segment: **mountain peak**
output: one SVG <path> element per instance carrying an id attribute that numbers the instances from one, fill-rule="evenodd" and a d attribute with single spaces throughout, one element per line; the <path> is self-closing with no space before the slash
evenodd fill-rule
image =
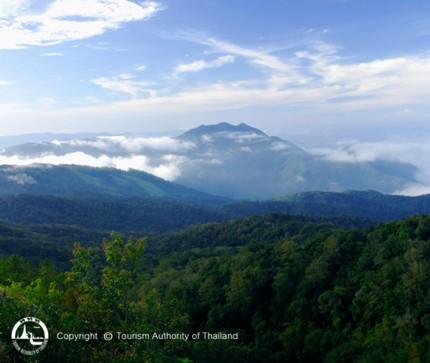
<path id="1" fill-rule="evenodd" d="M 183 134 L 185 136 L 198 136 L 206 134 L 211 134 L 221 132 L 240 132 L 253 133 L 266 136 L 266 134 L 260 130 L 256 128 L 250 126 L 244 123 L 242 123 L 235 125 L 225 122 L 220 123 L 211 125 L 202 125 L 196 128 L 190 130 Z"/>

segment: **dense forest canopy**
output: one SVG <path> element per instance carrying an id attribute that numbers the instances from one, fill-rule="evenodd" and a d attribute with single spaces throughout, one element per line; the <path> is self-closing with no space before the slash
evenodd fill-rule
<path id="1" fill-rule="evenodd" d="M 44 257 L 63 267 L 68 266 L 73 243 L 80 241 L 83 246 L 97 244 L 113 231 L 138 237 L 144 235 L 150 237 L 151 249 L 181 248 L 181 245 L 208 246 L 219 242 L 220 237 L 228 234 L 237 235 L 234 219 L 249 216 L 265 215 L 269 213 L 280 213 L 286 215 L 306 215 L 315 221 L 327 222 L 345 226 L 368 227 L 380 222 L 394 220 L 413 215 L 430 213 L 430 199 L 428 195 L 417 197 L 392 196 L 374 192 L 361 192 L 331 193 L 314 192 L 300 194 L 269 201 L 258 201 L 226 202 L 220 205 L 206 205 L 163 198 L 120 198 L 95 194 L 91 197 L 85 196 L 78 197 L 39 195 L 12 195 L 0 196 L 0 254 L 17 254 L 33 261 L 39 261 Z M 266 237 L 271 228 L 259 228 L 256 233 L 257 237 L 260 232 Z M 241 243 L 249 243 L 244 237 Z M 226 220 L 225 224 L 216 224 Z"/>
<path id="2" fill-rule="evenodd" d="M 33 264 L 18 256 L 3 257 L 0 261 L 0 331 L 7 332 L 19 316 L 36 315 L 50 326 L 52 339 L 39 357 L 44 362 L 262 362 L 322 362 L 326 363 L 429 362 L 430 351 L 430 217 L 415 217 L 374 227 L 361 228 L 341 226 L 307 219 L 266 216 L 194 228 L 179 233 L 179 249 L 171 248 L 171 236 L 158 240 L 159 250 L 150 247 L 146 239 L 128 239 L 115 233 L 101 245 L 87 246 L 75 245 L 71 266 L 61 271 L 48 262 Z M 144 332 L 220 332 L 238 334 L 239 340 L 216 340 L 202 339 L 190 342 L 178 340 L 118 341 L 63 342 L 54 338 L 58 331 L 81 332 L 95 331 Z M 23 360 L 9 343 L 7 334 L 0 335 L 0 361 Z M 212 234 L 214 243 L 206 246 L 203 237 Z"/>

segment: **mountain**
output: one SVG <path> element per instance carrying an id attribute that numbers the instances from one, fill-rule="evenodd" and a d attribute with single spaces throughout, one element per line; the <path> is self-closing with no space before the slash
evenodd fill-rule
<path id="1" fill-rule="evenodd" d="M 279 195 L 308 191 L 376 190 L 387 193 L 391 193 L 414 181 L 415 168 L 411 165 L 386 161 L 355 163 L 345 163 L 329 161 L 308 152 L 294 144 L 277 137 L 269 136 L 259 130 L 243 124 L 236 126 L 224 123 L 210 126 L 202 126 L 178 136 L 181 141 L 194 143 L 194 148 L 189 151 L 200 158 L 189 156 L 193 161 L 182 166 L 182 172 L 175 181 L 199 190 L 240 199 L 241 198 L 264 199 Z"/>
<path id="2" fill-rule="evenodd" d="M 135 169 L 145 171 L 163 178 L 206 193 L 237 199 L 268 199 L 281 195 L 310 191 L 376 190 L 385 193 L 392 193 L 398 191 L 415 182 L 416 167 L 410 164 L 384 160 L 378 160 L 366 162 L 343 162 L 330 160 L 310 152 L 290 142 L 275 136 L 270 136 L 262 131 L 243 123 L 238 125 L 222 123 L 214 125 L 203 125 L 175 137 L 145 138 L 141 137 L 111 136 L 92 137 L 72 140 L 56 140 L 48 142 L 22 144 L 6 148 L 0 156 L 0 161 L 5 164 L 49 163 L 54 164 L 80 164 L 92 166 L 109 166 L 125 170 Z M 130 172 L 129 177 L 138 172 Z M 112 180 L 106 173 L 105 177 Z"/>
<path id="3" fill-rule="evenodd" d="M 200 204 L 216 204 L 227 201 L 226 199 L 199 192 L 186 187 L 169 182 L 148 173 L 136 170 L 124 171 L 112 168 L 94 168 L 83 166 L 63 165 L 59 166 L 45 165 L 34 165 L 30 166 L 0 166 L 0 195 L 32 194 L 37 195 L 49 195 L 67 197 L 116 197 L 129 198 L 136 197 L 143 198 L 154 197 Z"/>
<path id="4" fill-rule="evenodd" d="M 212 125 L 202 125 L 196 128 L 190 130 L 184 133 L 181 137 L 184 138 L 201 137 L 205 135 L 223 132 L 231 132 L 235 133 L 237 132 L 246 133 L 250 133 L 263 136 L 267 136 L 265 133 L 258 129 L 250 126 L 244 123 L 238 125 L 234 125 L 224 122 Z"/>

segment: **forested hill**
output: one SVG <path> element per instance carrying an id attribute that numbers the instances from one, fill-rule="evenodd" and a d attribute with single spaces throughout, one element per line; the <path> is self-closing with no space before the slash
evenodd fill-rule
<path id="1" fill-rule="evenodd" d="M 209 207 L 203 207 L 188 203 L 182 203 L 162 198 L 99 198 L 95 196 L 91 198 L 65 198 L 53 196 L 27 195 L 18 195 L 14 196 L 0 196 L 0 220 L 20 224 L 42 224 L 70 225 L 101 230 L 125 232 L 137 232 L 141 234 L 147 234 L 160 233 L 181 228 L 193 224 L 219 221 L 226 218 L 218 211 Z"/>
<path id="2" fill-rule="evenodd" d="M 74 343 L 52 339 L 38 358 L 44 362 L 84 363 L 113 362 L 123 363 L 148 361 L 152 362 L 239 363 L 428 363 L 430 354 L 430 217 L 415 217 L 366 229 L 348 228 L 313 222 L 306 218 L 269 216 L 249 218 L 224 225 L 227 233 L 218 236 L 219 229 L 212 229 L 214 242 L 209 246 L 189 245 L 166 256 L 144 254 L 145 241 L 127 240 L 115 235 L 101 246 L 75 248 L 71 268 L 63 273 L 46 264 L 35 267 L 16 257 L 0 258 L 0 331 L 10 331 L 18 316 L 25 316 L 30 311 L 48 325 L 53 337 L 58 331 L 183 332 L 238 333 L 238 340 L 149 341 L 129 342 L 114 340 L 108 343 L 79 341 Z M 0 361 L 19 361 L 18 354 L 5 333 L 0 338 Z"/>
<path id="3" fill-rule="evenodd" d="M 134 170 L 124 171 L 112 168 L 94 168 L 82 166 L 70 165 L 53 166 L 40 164 L 28 166 L 10 166 L 4 165 L 0 166 L 0 195 L 15 195 L 19 194 L 48 195 L 73 198 L 88 197 L 149 198 L 164 198 L 177 201 L 209 205 L 224 203 L 227 199 L 211 195 L 164 180 L 146 172 Z"/>
<path id="4" fill-rule="evenodd" d="M 148 249 L 152 254 L 167 255 L 174 252 L 188 251 L 196 248 L 201 249 L 215 247 L 234 247 L 261 243 L 265 244 L 273 243 L 286 238 L 293 238 L 304 239 L 312 235 L 322 234 L 329 230 L 331 231 L 337 228 L 350 227 L 358 228 L 372 225 L 369 221 L 352 217 L 319 218 L 281 214 L 271 214 L 263 216 L 255 216 L 230 220 L 219 223 L 202 224 L 189 227 L 181 230 L 150 238 Z"/>
<path id="5" fill-rule="evenodd" d="M 314 192 L 300 194 L 280 200 L 256 202 L 254 201 L 230 203 L 218 206 L 177 201 L 166 198 L 123 198 L 91 196 L 68 197 L 37 195 L 24 195 L 0 196 L 0 219 L 11 223 L 32 225 L 39 224 L 75 225 L 80 227 L 103 230 L 116 230 L 122 232 L 137 232 L 146 234 L 161 233 L 180 229 L 189 225 L 221 221 L 248 216 L 278 213 L 335 219 L 340 217 L 339 223 L 360 226 L 369 225 L 372 221 L 377 223 L 399 219 L 409 216 L 430 213 L 430 195 L 415 197 L 394 196 L 373 192 L 327 193 Z"/>
<path id="6" fill-rule="evenodd" d="M 404 218 L 410 216 L 424 214 L 430 214 L 430 195 L 425 195 L 413 197 L 383 194 L 375 191 L 351 191 L 342 193 L 326 192 L 307 192 L 276 199 L 278 200 L 256 202 L 250 201 L 239 202 L 225 205 L 220 209 L 223 214 L 236 217 L 276 212 L 301 215 L 329 217 L 342 216 L 350 216 L 359 217 L 379 222 L 384 222 Z"/>
<path id="7" fill-rule="evenodd" d="M 249 217 L 241 219 L 212 223 L 197 224 L 181 230 L 167 233 L 158 233 L 138 229 L 120 230 L 123 235 L 139 237 L 144 236 L 149 237 L 147 252 L 152 256 L 168 255 L 173 252 L 186 251 L 195 248 L 220 247 L 228 247 L 244 245 L 256 242 L 272 243 L 288 236 L 308 235 L 319 230 L 323 231 L 338 226 L 369 226 L 368 221 L 349 217 L 328 219 L 274 214 L 273 215 Z M 0 256 L 19 255 L 37 263 L 45 259 L 62 268 L 68 266 L 74 244 L 79 242 L 86 246 L 99 246 L 115 229 L 102 224 L 105 228 L 91 229 L 83 227 L 86 223 L 79 225 L 55 224 L 53 220 L 50 224 L 43 224 L 23 225 L 0 222 Z M 129 214 L 125 208 L 122 216 L 132 216 L 133 208 Z M 116 221 L 121 227 L 128 226 L 114 219 L 111 221 Z M 91 218 L 91 215 L 83 215 L 82 219 Z M 90 225 L 98 224 L 95 219 Z M 130 226 L 136 227 L 137 225 L 130 222 Z M 111 219 L 106 217 L 105 222 Z"/>
<path id="8" fill-rule="evenodd" d="M 151 286 L 155 286 L 162 296 L 181 296 L 195 329 L 239 331 L 243 340 L 237 344 L 199 344 L 190 346 L 190 356 L 198 362 L 336 363 L 344 362 L 359 363 L 400 363 L 411 362 L 428 363 L 430 354 L 430 305 L 428 296 L 430 284 L 430 217 L 415 217 L 402 221 L 394 222 L 367 230 L 348 229 L 336 227 L 329 229 L 304 224 L 298 233 L 287 234 L 274 243 L 263 243 L 269 238 L 262 238 L 260 242 L 222 250 L 216 248 L 192 250 L 172 256 L 154 272 Z M 246 224 L 237 227 L 237 233 L 247 234 Z M 214 351 L 218 352 L 217 359 L 213 359 Z"/>
<path id="9" fill-rule="evenodd" d="M 104 239 L 110 236 L 110 232 L 105 232 L 71 226 L 47 225 L 39 225 L 28 226 L 9 224 L 0 222 L 0 256 L 6 256 L 15 255 L 23 257 L 34 263 L 38 263 L 44 260 L 49 261 L 59 267 L 64 268 L 70 265 L 71 252 L 75 243 L 79 242 L 86 246 L 93 245 L 100 245 Z M 17 267 L 19 272 L 23 270 Z"/>

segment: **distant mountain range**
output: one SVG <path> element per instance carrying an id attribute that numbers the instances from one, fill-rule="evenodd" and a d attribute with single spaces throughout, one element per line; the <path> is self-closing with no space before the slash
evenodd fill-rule
<path id="1" fill-rule="evenodd" d="M 234 125 L 226 123 L 201 126 L 176 137 L 146 138 L 135 138 L 123 136 L 105 136 L 66 140 L 55 140 L 17 145 L 6 148 L 0 156 L 0 162 L 4 164 L 26 164 L 30 163 L 75 164 L 101 167 L 106 166 L 125 170 L 134 169 L 143 170 L 160 177 L 202 192 L 237 199 L 269 199 L 277 196 L 307 191 L 375 190 L 386 193 L 396 192 L 415 182 L 416 168 L 409 164 L 391 161 L 353 162 L 330 161 L 307 151 L 290 142 L 277 137 L 267 135 L 262 131 L 245 124 Z M 64 167 L 59 169 L 54 168 L 22 169 L 15 172 L 4 168 L 0 171 L 1 185 L 10 191 L 36 192 L 45 189 L 56 190 L 54 194 L 85 191 L 92 193 L 97 191 L 114 195 L 141 196 L 168 196 L 171 190 L 175 196 L 193 193 L 177 186 L 170 190 L 165 183 L 163 188 L 156 187 L 150 192 L 153 184 L 162 185 L 161 180 L 154 181 L 148 174 L 133 171 L 126 173 L 110 169 L 95 171 L 84 169 Z M 56 182 L 58 172 L 61 182 Z"/>
<path id="2" fill-rule="evenodd" d="M 293 196 L 283 200 L 260 202 L 241 202 L 209 207 L 192 205 L 155 198 L 144 199 L 134 198 L 72 198 L 32 195 L 0 196 L 0 255 L 18 254 L 37 261 L 47 257 L 64 265 L 68 263 L 73 242 L 79 241 L 86 245 L 97 245 L 114 230 L 129 235 L 141 236 L 150 235 L 150 251 L 181 251 L 188 248 L 199 248 L 223 245 L 239 245 L 253 242 L 256 238 L 267 243 L 274 239 L 282 239 L 301 230 L 305 233 L 316 233 L 303 225 L 303 221 L 333 226 L 370 227 L 378 223 L 420 214 L 430 214 L 430 195 L 417 197 L 405 197 L 384 195 L 376 192 L 350 192 L 344 193 L 310 192 Z M 273 229 L 268 221 L 289 221 L 287 229 Z M 259 218 L 255 216 L 272 214 L 266 218 Z M 239 218 L 250 217 L 249 223 Z"/>
<path id="3" fill-rule="evenodd" d="M 163 198 L 124 198 L 70 197 L 66 197 L 39 195 L 13 195 L 9 196 L 0 196 L 0 221 L 24 225 L 36 225 L 77 226 L 81 228 L 110 232 L 115 231 L 127 233 L 148 234 L 161 233 L 182 228 L 194 224 L 220 221 L 226 219 L 226 215 L 214 207 L 194 205 L 189 203 L 167 200 Z"/>
<path id="4" fill-rule="evenodd" d="M 344 193 L 326 192 L 311 192 L 301 193 L 276 200 L 257 202 L 239 202 L 222 206 L 221 208 L 224 214 L 231 215 L 237 217 L 278 212 L 288 214 L 330 218 L 337 217 L 356 217 L 378 222 L 384 222 L 401 219 L 410 216 L 425 214 L 430 214 L 430 195 L 425 195 L 413 197 L 391 195 L 387 195 L 373 191 L 349 191 Z"/>
<path id="5" fill-rule="evenodd" d="M 319 192 L 309 192 L 289 197 L 284 200 L 257 202 L 231 202 L 221 205 L 198 205 L 159 198 L 119 198 L 73 197 L 58 197 L 39 195 L 0 196 L 0 220 L 23 225 L 51 225 L 76 226 L 83 228 L 108 232 L 113 230 L 143 234 L 161 233 L 179 229 L 190 225 L 215 222 L 249 216 L 276 213 L 322 218 L 326 218 L 343 225 L 362 226 L 399 219 L 420 214 L 430 214 L 430 195 L 415 197 L 392 196 L 374 192 L 353 192 L 341 193 Z"/>

